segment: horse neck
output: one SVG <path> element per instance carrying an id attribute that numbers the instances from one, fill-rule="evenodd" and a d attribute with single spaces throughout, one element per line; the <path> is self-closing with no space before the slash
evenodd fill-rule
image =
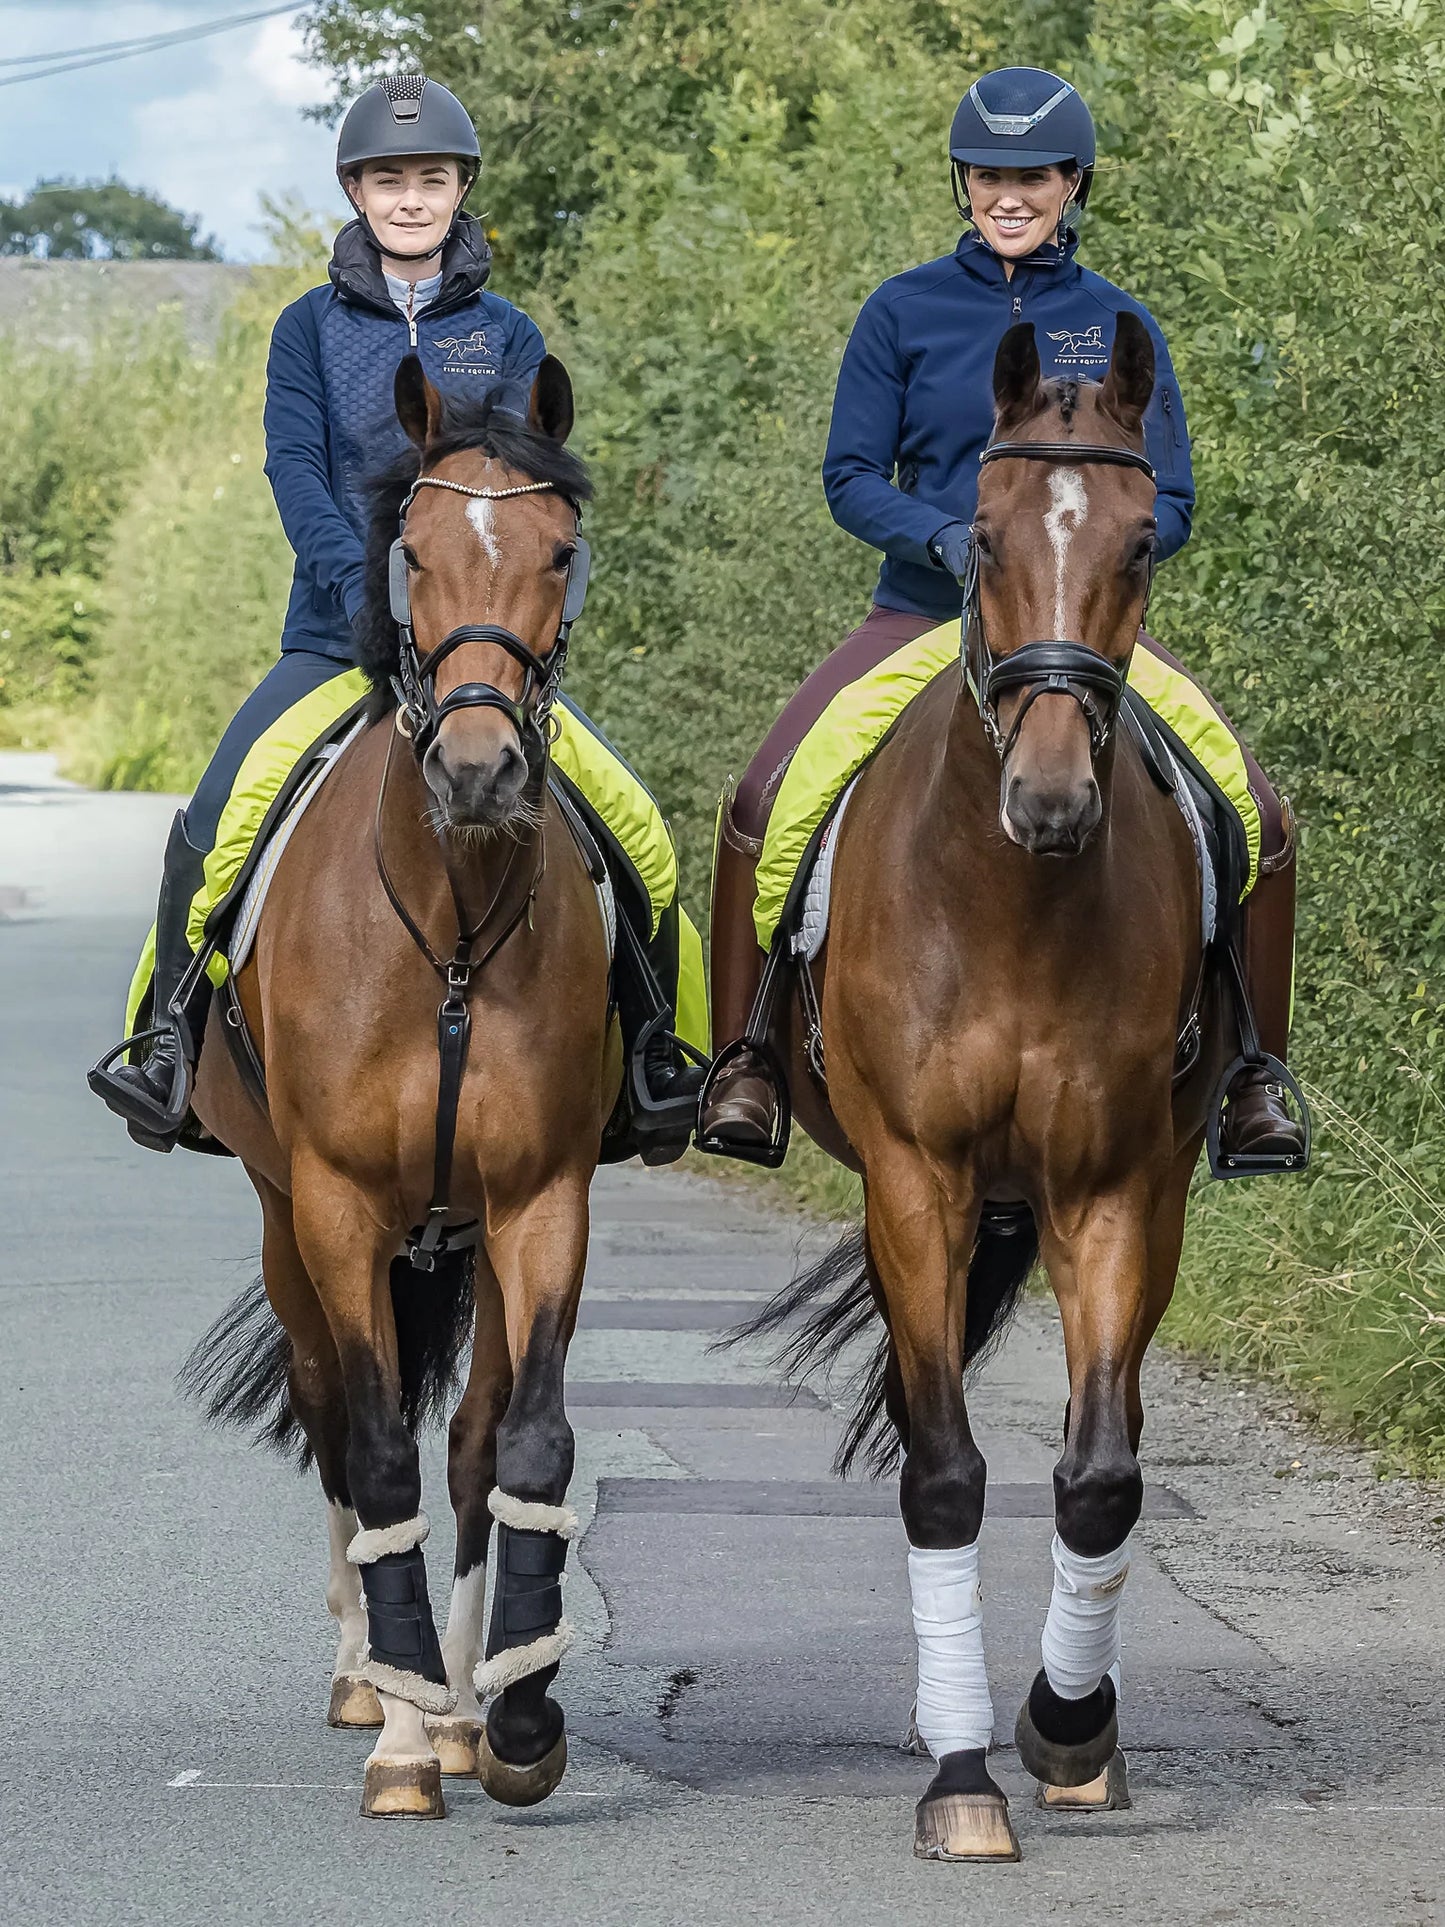
<path id="1" fill-rule="evenodd" d="M 441 833 L 435 823 L 435 801 L 412 755 L 394 745 L 379 820 L 385 865 L 411 914 L 426 933 L 438 955 L 450 955 L 456 941 L 459 910 L 464 924 L 475 928 L 495 904 L 495 913 L 488 925 L 499 924 L 522 895 L 531 890 L 539 868 L 541 828 L 529 822 L 512 830 L 465 836 Z"/>
<path id="2" fill-rule="evenodd" d="M 1002 771 L 997 753 L 987 739 L 973 698 L 961 676 L 946 715 L 931 783 L 918 825 L 919 845 L 946 876 L 952 870 L 972 900 L 996 888 L 1027 911 L 1033 904 L 1047 911 L 1054 926 L 1074 913 L 1093 933 L 1098 925 L 1101 889 L 1114 877 L 1120 860 L 1116 816 L 1123 786 L 1116 782 L 1116 739 L 1106 746 L 1095 767 L 1103 805 L 1102 821 L 1085 851 L 1064 861 L 1029 856 L 1007 839 L 999 821 Z"/>

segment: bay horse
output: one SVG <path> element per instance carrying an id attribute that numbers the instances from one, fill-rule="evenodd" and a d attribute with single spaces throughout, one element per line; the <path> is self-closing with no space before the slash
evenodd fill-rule
<path id="1" fill-rule="evenodd" d="M 565 1502 L 575 1454 L 562 1388 L 588 1244 L 589 1188 L 622 1071 L 609 1031 L 610 946 L 596 884 L 546 779 L 550 705 L 562 670 L 587 473 L 564 445 L 574 420 L 571 382 L 551 356 L 535 377 L 527 419 L 492 405 L 446 408 L 414 357 L 398 370 L 395 406 L 411 448 L 379 485 L 369 560 L 370 628 L 363 659 L 377 690 L 370 724 L 343 753 L 286 844 L 235 992 L 264 1071 L 264 1108 L 213 1023 L 199 1064 L 193 1107 L 200 1121 L 244 1162 L 264 1212 L 263 1280 L 210 1331 L 188 1363 L 187 1381 L 217 1419 L 254 1423 L 317 1467 L 330 1521 L 329 1607 L 339 1626 L 330 1722 L 382 1727 L 366 1767 L 363 1814 L 442 1816 L 441 1772 L 478 1773 L 494 1798 L 529 1805 L 554 1790 L 566 1765 L 565 1717 L 548 1693 L 568 1640 L 560 1581 L 576 1518 Z M 469 1336 L 471 1367 L 449 1431 L 449 1480 L 458 1541 L 449 1615 L 439 1642 L 428 1597 L 416 1424 L 446 1397 Z M 495 1520 L 493 1613 L 482 1662 L 485 1579 Z"/>
<path id="2" fill-rule="evenodd" d="M 901 1494 L 919 1659 L 916 1731 L 939 1765 L 916 1811 L 915 1852 L 930 1859 L 1017 1859 L 1007 1800 L 986 1767 L 994 1720 L 984 1660 L 977 1542 L 985 1505 L 985 1464 L 970 1432 L 963 1374 L 1001 1332 L 1040 1253 L 1061 1312 L 1069 1381 L 1062 1455 L 1055 1470 L 1054 1587 L 1043 1638 L 1044 1665 L 1017 1720 L 1018 1751 L 1052 1804 L 1123 1804 L 1128 1791 L 1117 1743 L 1118 1612 L 1142 1500 L 1140 1362 L 1173 1292 L 1190 1185 L 1229 1038 L 1222 997 L 1205 989 L 1197 1061 L 1176 1077 L 1176 1052 L 1202 983 L 1201 885 L 1190 828 L 1118 723 L 1124 674 L 1146 609 L 1153 564 L 1153 474 L 1143 454 L 1143 417 L 1154 387 L 1154 353 L 1142 322 L 1122 314 L 1103 384 L 1043 379 L 1030 323 L 1004 335 L 994 367 L 995 430 L 981 473 L 961 665 L 926 686 L 861 775 L 837 834 L 829 937 L 818 967 L 826 1099 L 809 1070 L 797 1007 L 787 1023 L 794 1102 L 808 1132 L 863 1173 L 864 1227 L 788 1290 L 749 1329 L 781 1331 L 808 1312 L 780 1355 L 795 1372 L 832 1362 L 878 1311 L 886 1330 L 840 1451 L 840 1470 L 861 1452 L 883 1470 L 902 1449 Z"/>

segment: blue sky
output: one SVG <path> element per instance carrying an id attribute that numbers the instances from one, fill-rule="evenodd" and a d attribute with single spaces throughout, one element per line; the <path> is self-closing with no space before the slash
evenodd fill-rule
<path id="1" fill-rule="evenodd" d="M 329 97 L 325 77 L 302 63 L 300 37 L 285 16 L 233 29 L 179 48 L 0 90 L 0 191 L 11 196 L 44 175 L 107 176 L 113 171 L 201 218 L 232 259 L 257 259 L 266 253 L 259 197 L 295 195 L 309 208 L 340 221 L 344 213 L 332 171 L 334 134 L 303 117 L 302 108 Z M 173 29 L 259 9 L 267 0 L 0 0 L 0 59 L 73 48 Z"/>

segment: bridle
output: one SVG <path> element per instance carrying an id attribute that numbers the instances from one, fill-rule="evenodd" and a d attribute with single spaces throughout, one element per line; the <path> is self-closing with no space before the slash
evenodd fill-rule
<path id="1" fill-rule="evenodd" d="M 540 656 L 514 631 L 493 623 L 460 625 L 425 655 L 418 651 L 412 621 L 409 564 L 405 539 L 406 520 L 419 491 L 432 487 L 480 500 L 499 500 L 533 494 L 564 492 L 551 482 L 536 482 L 501 488 L 476 487 L 434 476 L 420 476 L 400 506 L 400 531 L 389 552 L 389 610 L 399 629 L 398 672 L 390 679 L 398 700 L 397 728 L 411 740 L 417 761 L 421 763 L 447 717 L 466 708 L 495 708 L 508 717 L 516 729 L 526 755 L 529 742 L 543 752 L 549 740 L 549 721 L 565 667 L 571 629 L 584 607 L 590 570 L 590 549 L 580 534 L 576 538 L 557 635 L 548 653 Z M 456 650 L 470 643 L 493 643 L 519 663 L 525 672 L 522 693 L 515 699 L 490 682 L 471 682 L 459 685 L 438 702 L 434 681 L 441 664 Z M 539 759 L 528 754 L 529 766 Z"/>
<path id="2" fill-rule="evenodd" d="M 1045 693 L 1066 693 L 1080 705 L 1089 729 L 1091 759 L 1096 759 L 1110 740 L 1124 694 L 1126 674 L 1094 650 L 1079 642 L 1057 638 L 1030 641 L 1003 658 L 995 658 L 988 646 L 982 617 L 977 534 L 971 540 L 962 585 L 964 592 L 962 649 L 964 677 L 977 705 L 986 734 L 1004 764 L 1012 752 L 1029 709 Z M 980 463 L 1016 459 L 1065 464 L 1107 465 L 1137 469 L 1155 480 L 1155 470 L 1145 455 L 1123 448 L 1067 442 L 1004 442 L 993 443 L 984 450 Z M 1021 688 L 1027 692 L 1006 737 L 998 719 L 999 698 Z M 1155 568 L 1151 557 L 1144 605 L 1146 614 Z"/>
<path id="3" fill-rule="evenodd" d="M 413 628 L 405 531 L 407 516 L 418 492 L 426 486 L 485 501 L 545 493 L 563 494 L 580 520 L 580 505 L 553 483 L 536 482 L 501 488 L 476 487 L 434 476 L 421 476 L 408 492 L 400 511 L 400 531 L 389 556 L 389 609 L 399 631 L 399 661 L 391 683 L 399 702 L 395 728 L 409 739 L 419 768 L 447 716 L 469 708 L 496 708 L 514 722 L 533 782 L 545 785 L 553 733 L 552 714 L 566 662 L 571 629 L 584 608 L 590 565 L 589 545 L 577 535 L 556 637 L 548 653 L 539 656 L 519 635 L 499 624 L 462 624 L 424 655 L 418 651 Z M 471 1018 L 468 999 L 475 976 L 494 958 L 525 919 L 529 925 L 546 864 L 545 838 L 536 835 L 530 872 L 514 885 L 522 840 L 513 841 L 495 894 L 479 918 L 469 919 L 453 866 L 445 864 L 457 925 L 457 944 L 450 959 L 438 954 L 404 901 L 387 865 L 383 837 L 386 800 L 395 735 L 388 739 L 373 824 L 373 848 L 379 879 L 396 916 L 446 989 L 436 1017 L 439 1068 L 432 1192 L 423 1226 L 407 1235 L 406 1252 L 413 1267 L 430 1272 L 443 1255 L 476 1245 L 481 1234 L 478 1222 L 452 1225 L 450 1195 L 459 1101 L 469 1053 Z M 489 682 L 464 683 L 437 701 L 435 671 L 452 652 L 470 642 L 495 643 L 524 668 L 522 695 L 514 699 Z"/>

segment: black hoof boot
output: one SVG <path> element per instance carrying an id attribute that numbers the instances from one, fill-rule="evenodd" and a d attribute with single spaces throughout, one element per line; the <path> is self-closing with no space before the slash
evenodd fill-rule
<path id="1" fill-rule="evenodd" d="M 533 1806 L 548 1798 L 562 1780 L 568 1759 L 563 1709 L 549 1697 L 542 1698 L 540 1708 L 528 1705 L 522 1718 L 508 1717 L 505 1692 L 491 1703 L 478 1749 L 478 1776 L 486 1793 L 499 1803 L 519 1807 Z"/>
<path id="2" fill-rule="evenodd" d="M 1065 1700 L 1054 1692 L 1041 1668 L 1019 1713 L 1015 1735 L 1021 1762 L 1038 1781 L 1056 1787 L 1080 1787 L 1093 1781 L 1106 1770 L 1118 1747 L 1117 1701 L 1113 1681 L 1106 1674 L 1094 1692 L 1080 1700 Z"/>

